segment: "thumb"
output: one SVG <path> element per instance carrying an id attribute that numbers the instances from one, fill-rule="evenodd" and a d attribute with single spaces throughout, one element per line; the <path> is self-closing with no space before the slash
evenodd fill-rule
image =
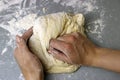
<path id="1" fill-rule="evenodd" d="M 25 40 L 21 37 L 17 35 L 16 38 L 17 47 L 20 48 L 27 48 L 27 46 Z"/>

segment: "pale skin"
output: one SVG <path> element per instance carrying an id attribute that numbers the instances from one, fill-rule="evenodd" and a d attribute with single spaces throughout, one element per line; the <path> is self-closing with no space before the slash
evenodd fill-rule
<path id="1" fill-rule="evenodd" d="M 62 61 L 66 62 L 70 64 L 81 65 L 97 67 L 106 69 L 117 72 L 120 72 L 120 50 L 115 50 L 106 48 L 102 48 L 95 45 L 88 39 L 79 33 L 70 33 L 72 34 L 67 34 L 59 37 L 56 39 L 51 39 L 49 48 L 48 50 L 49 54 L 50 54 L 57 59 L 61 60 Z M 31 36 L 33 32 L 31 27 L 29 30 L 25 32 L 22 36 L 16 36 L 16 42 L 17 46 L 14 52 L 14 55 L 18 64 L 19 64 L 21 70 L 25 78 L 25 80 L 44 80 L 44 76 L 43 69 L 42 65 L 40 61 L 29 49 L 27 45 L 27 42 L 28 40 Z"/>

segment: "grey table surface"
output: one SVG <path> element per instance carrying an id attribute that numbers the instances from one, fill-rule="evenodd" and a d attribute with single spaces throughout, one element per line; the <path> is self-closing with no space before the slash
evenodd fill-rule
<path id="1" fill-rule="evenodd" d="M 89 32 L 87 32 L 85 33 L 89 36 L 87 37 L 93 41 L 93 42 L 102 47 L 104 47 L 116 49 L 120 49 L 120 19 L 120 0 L 98 0 L 97 3 L 97 4 L 100 8 L 105 10 L 104 19 L 105 28 L 101 32 L 102 39 L 101 37 L 102 42 L 98 39 L 95 37 L 98 35 L 95 35 Z M 97 68 L 82 66 L 80 69 L 73 73 L 67 74 L 46 74 L 45 76 L 45 80 L 120 80 L 120 74 L 110 71 L 98 68 Z M 0 55 L 0 80 L 22 80 L 21 76 L 20 75 L 20 70 L 13 56 L 13 47 L 9 46 L 7 46 L 7 50 L 8 49 L 4 54 L 5 55 Z M 48 0 L 52 2 L 51 3 L 45 6 L 49 7 L 49 8 L 46 14 L 51 13 L 62 11 L 68 11 L 66 10 L 70 9 L 72 13 L 73 12 L 75 11 L 70 7 L 61 6 L 61 5 L 57 3 L 53 3 L 52 0 Z M 0 50 L 1 52 L 3 48 L 4 50 L 5 45 L 10 39 L 9 35 L 5 35 L 10 33 L 6 30 L 0 27 Z M 86 28 L 88 28 L 87 26 L 87 22 L 88 23 L 93 20 L 100 17 L 98 12 L 96 11 L 92 11 L 92 12 L 85 14 L 86 21 Z M 40 5 L 43 0 L 38 0 L 38 1 L 36 4 Z M 0 11 L 0 15 L 6 14 L 1 12 Z M 94 25 L 89 27 L 94 27 Z M 82 12 L 80 11 L 78 10 L 78 12 Z M 29 0 L 25 0 L 27 1 Z M 40 14 L 42 14 L 41 12 Z M 1 19 L 0 21 L 1 23 Z M 27 7 L 27 4 L 26 5 Z"/>

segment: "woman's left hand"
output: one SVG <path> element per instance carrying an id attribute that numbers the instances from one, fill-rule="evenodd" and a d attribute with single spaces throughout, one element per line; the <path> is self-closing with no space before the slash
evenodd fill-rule
<path id="1" fill-rule="evenodd" d="M 25 32 L 22 36 L 18 36 L 17 34 L 16 39 L 16 41 L 17 47 L 15 48 L 14 55 L 17 62 L 18 63 L 21 70 L 25 78 L 25 80 L 43 80 L 43 68 L 41 63 L 39 59 L 37 59 L 39 58 L 35 56 L 29 49 L 27 45 L 27 42 L 28 40 L 31 36 L 33 32 L 32 28 L 29 29 L 29 30 Z"/>

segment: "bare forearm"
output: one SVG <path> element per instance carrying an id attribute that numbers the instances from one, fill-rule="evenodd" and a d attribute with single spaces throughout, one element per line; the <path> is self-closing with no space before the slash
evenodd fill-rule
<path id="1" fill-rule="evenodd" d="M 43 77 L 43 75 L 41 74 L 36 74 L 38 75 L 32 74 L 26 74 L 28 75 L 24 75 L 25 79 L 26 80 L 44 80 Z"/>
<path id="2" fill-rule="evenodd" d="M 93 61 L 92 66 L 98 67 L 111 70 L 116 72 L 120 72 L 120 50 L 115 50 L 104 48 L 97 48 L 96 53 L 96 55 Z"/>
<path id="3" fill-rule="evenodd" d="M 29 69 L 29 72 L 25 70 L 22 69 L 23 77 L 24 75 L 25 80 L 44 80 L 44 77 L 43 70 L 41 71 L 30 71 Z"/>

